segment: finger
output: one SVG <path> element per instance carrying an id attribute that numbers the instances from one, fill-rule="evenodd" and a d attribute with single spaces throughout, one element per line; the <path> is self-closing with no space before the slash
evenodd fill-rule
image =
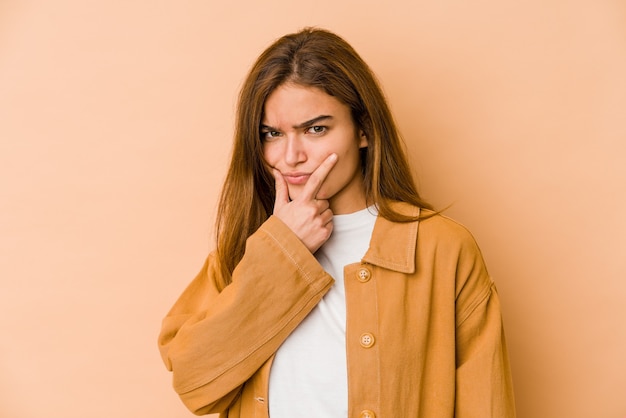
<path id="1" fill-rule="evenodd" d="M 289 195 L 288 188 L 287 184 L 282 175 L 277 169 L 273 169 L 272 171 L 275 181 L 275 200 L 274 211 L 288 203 L 289 203 Z"/>
<path id="2" fill-rule="evenodd" d="M 326 200 L 322 199 L 322 200 L 315 199 L 316 204 L 318 208 L 318 213 L 321 214 L 330 208 L 330 203 Z"/>
<path id="3" fill-rule="evenodd" d="M 333 217 L 333 213 L 332 212 L 329 208 L 320 213 L 320 217 L 324 226 L 328 226 L 328 224 L 332 224 Z"/>
<path id="4" fill-rule="evenodd" d="M 311 174 L 308 180 L 303 189 L 303 197 L 314 200 L 322 184 L 334 166 L 337 160 L 337 155 L 333 153 L 326 158 Z"/>

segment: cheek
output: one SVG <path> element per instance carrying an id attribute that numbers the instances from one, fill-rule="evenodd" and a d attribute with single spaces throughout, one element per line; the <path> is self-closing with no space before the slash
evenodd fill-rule
<path id="1" fill-rule="evenodd" d="M 262 157 L 265 162 L 271 166 L 275 166 L 274 165 L 276 161 L 275 151 L 275 147 L 269 146 L 264 144 L 262 150 Z"/>

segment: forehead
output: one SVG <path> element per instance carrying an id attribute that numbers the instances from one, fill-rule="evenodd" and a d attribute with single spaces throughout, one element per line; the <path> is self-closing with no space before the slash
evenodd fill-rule
<path id="1" fill-rule="evenodd" d="M 269 95 L 264 104 L 263 123 L 274 126 L 280 124 L 297 124 L 321 115 L 330 115 L 336 118 L 346 116 L 350 116 L 350 111 L 349 107 L 324 91 L 318 88 L 300 85 L 291 83 L 287 83 L 279 86 Z"/>

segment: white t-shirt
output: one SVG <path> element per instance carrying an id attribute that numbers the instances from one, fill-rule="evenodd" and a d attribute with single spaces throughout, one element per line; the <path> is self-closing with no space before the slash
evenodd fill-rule
<path id="1" fill-rule="evenodd" d="M 271 418 L 309 418 L 313 416 L 321 418 L 335 418 L 348 417 L 347 369 L 345 336 L 346 324 L 346 309 L 343 270 L 344 266 L 361 260 L 368 248 L 376 217 L 375 206 L 350 214 L 333 216 L 333 231 L 328 241 L 316 252 L 315 256 L 323 268 L 335 279 L 335 283 L 319 303 L 286 340 L 280 347 L 272 364 L 269 381 L 269 409 Z"/>

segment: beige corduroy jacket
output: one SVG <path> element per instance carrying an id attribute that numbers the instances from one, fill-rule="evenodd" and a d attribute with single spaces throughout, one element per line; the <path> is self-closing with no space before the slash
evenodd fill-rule
<path id="1" fill-rule="evenodd" d="M 346 335 L 349 417 L 372 418 L 466 418 L 515 417 L 514 397 L 498 296 L 474 239 L 464 227 L 440 214 L 410 223 L 393 223 L 381 217 L 377 218 L 368 251 L 360 262 L 344 266 L 347 312 Z M 167 368 L 172 371 L 174 388 L 188 408 L 198 415 L 219 412 L 221 417 L 238 418 L 268 417 L 268 380 L 273 356 L 281 344 L 332 286 L 334 281 L 286 225 L 272 215 L 247 241 L 245 255 L 234 271 L 232 283 L 219 293 L 214 279 L 218 272 L 215 255 L 210 255 L 201 271 L 180 297 L 164 320 L 159 338 L 159 347 Z M 400 203 L 398 208 L 406 214 L 418 215 L 420 209 Z"/>

